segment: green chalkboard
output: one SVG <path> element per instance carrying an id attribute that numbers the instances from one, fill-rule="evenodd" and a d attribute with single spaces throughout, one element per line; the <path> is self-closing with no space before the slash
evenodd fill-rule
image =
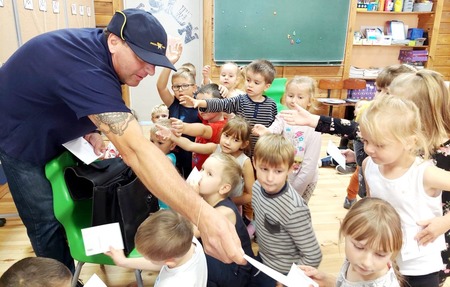
<path id="1" fill-rule="evenodd" d="M 214 4 L 214 60 L 219 63 L 227 61 L 234 61 L 240 63 L 246 63 L 256 59 L 262 58 L 270 60 L 275 64 L 285 65 L 318 64 L 342 64 L 344 54 L 350 0 L 307 0 L 216 0 Z"/>

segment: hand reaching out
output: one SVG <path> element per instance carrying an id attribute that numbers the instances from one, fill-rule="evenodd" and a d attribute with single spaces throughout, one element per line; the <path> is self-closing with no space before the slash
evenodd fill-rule
<path id="1" fill-rule="evenodd" d="M 166 55 L 169 60 L 172 64 L 174 64 L 178 61 L 181 56 L 183 49 L 183 47 L 181 43 L 178 43 L 174 46 L 170 45 L 166 51 Z"/>
<path id="2" fill-rule="evenodd" d="M 443 234 L 449 229 L 446 216 L 440 216 L 442 217 L 437 217 L 427 220 L 417 222 L 417 224 L 423 228 L 415 237 L 419 245 L 425 246 L 430 243 L 434 242 L 434 240 L 442 234 Z"/>
<path id="3" fill-rule="evenodd" d="M 202 70 L 203 81 L 202 84 L 205 85 L 210 84 L 211 82 L 210 76 L 211 70 L 211 66 L 209 65 L 205 65 Z"/>
<path id="4" fill-rule="evenodd" d="M 120 267 L 124 266 L 125 263 L 127 259 L 124 253 L 124 250 L 122 249 L 116 249 L 112 247 L 110 247 L 110 251 L 103 253 L 106 255 L 112 258 L 116 266 L 120 266 Z"/>
<path id="5" fill-rule="evenodd" d="M 252 129 L 252 134 L 257 136 L 261 136 L 270 132 L 268 130 L 264 125 L 259 124 L 255 124 L 253 128 Z"/>
<path id="6" fill-rule="evenodd" d="M 158 129 L 155 134 L 158 140 L 160 141 L 164 141 L 169 140 L 172 134 L 171 130 L 168 128 L 158 124 L 155 124 L 155 127 Z"/>
<path id="7" fill-rule="evenodd" d="M 296 103 L 296 108 L 292 110 L 282 110 L 280 113 L 281 116 L 288 124 L 293 125 L 305 126 L 309 126 L 313 128 L 317 128 L 316 127 L 320 118 L 320 116 L 312 114 L 297 104 Z"/>
<path id="8" fill-rule="evenodd" d="M 223 85 L 219 85 L 218 89 L 219 89 L 220 94 L 222 97 L 223 98 L 228 98 L 229 94 L 229 92 L 228 88 Z"/>
<path id="9" fill-rule="evenodd" d="M 309 277 L 322 287 L 330 287 L 335 286 L 336 278 L 333 277 L 313 267 L 309 266 L 302 265 L 298 265 L 298 268 L 302 270 L 305 274 L 305 275 Z"/>
<path id="10" fill-rule="evenodd" d="M 199 103 L 198 100 L 197 100 L 190 96 L 181 96 L 180 99 L 180 104 L 184 106 L 191 106 L 195 108 L 197 108 Z"/>
<path id="11" fill-rule="evenodd" d="M 346 150 L 341 150 L 341 154 L 345 157 L 346 161 L 346 163 L 352 163 L 356 162 L 355 152 L 353 150 L 349 149 L 344 149 Z"/>
<path id="12" fill-rule="evenodd" d="M 180 137 L 183 133 L 184 124 L 182 120 L 175 118 L 170 118 L 172 130 L 172 132 L 175 136 Z"/>

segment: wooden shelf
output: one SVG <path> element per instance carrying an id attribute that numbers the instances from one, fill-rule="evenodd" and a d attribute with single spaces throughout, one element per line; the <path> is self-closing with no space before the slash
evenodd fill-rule
<path id="1" fill-rule="evenodd" d="M 401 64 L 398 59 L 400 50 L 409 50 L 428 51 L 428 60 L 424 67 L 433 67 L 437 51 L 438 37 L 435 30 L 439 29 L 441 19 L 443 11 L 444 2 L 449 0 L 439 0 L 433 1 L 433 10 L 426 12 L 400 12 L 378 11 L 366 11 L 357 9 L 358 0 L 352 0 L 351 3 L 347 37 L 346 49 L 343 77 L 349 76 L 351 66 L 363 68 L 376 67 L 384 67 L 395 64 Z M 421 46 L 395 45 L 362 45 L 362 43 L 353 43 L 354 35 L 354 31 L 360 31 L 362 27 L 385 27 L 387 21 L 396 20 L 401 21 L 410 28 L 415 27 L 422 29 L 428 33 L 428 40 L 427 45 Z"/>
<path id="2" fill-rule="evenodd" d="M 427 49 L 428 47 L 427 45 L 421 46 L 417 46 L 399 45 L 385 45 L 377 44 L 369 45 L 357 44 L 353 44 L 353 47 L 379 47 L 394 48 L 392 47 L 399 48 L 404 48 L 421 49 Z"/>
<path id="3" fill-rule="evenodd" d="M 381 11 L 357 11 L 358 14 L 376 14 L 381 15 L 379 14 L 396 15 L 427 15 L 434 14 L 434 11 L 426 12 L 399 12 Z"/>

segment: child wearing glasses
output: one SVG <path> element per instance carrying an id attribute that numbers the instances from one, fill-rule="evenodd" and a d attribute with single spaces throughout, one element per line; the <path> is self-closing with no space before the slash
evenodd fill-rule
<path id="1" fill-rule="evenodd" d="M 180 67 L 176 72 L 172 74 L 171 83 L 171 89 L 173 93 L 169 90 L 168 83 L 171 70 L 164 68 L 161 73 L 157 81 L 157 89 L 161 99 L 168 108 L 170 117 L 179 119 L 186 123 L 201 123 L 197 109 L 190 105 L 180 103 L 180 97 L 185 96 L 193 97 L 195 92 L 197 91 L 197 86 L 195 83 L 195 77 L 191 70 L 185 67 Z M 190 173 L 192 169 L 192 153 L 182 150 L 176 151 L 177 163 L 177 167 L 183 177 L 187 177 Z M 174 65 L 179 59 L 182 52 L 182 45 L 177 43 L 173 49 L 169 48 L 167 57 Z M 194 137 L 185 136 L 192 141 L 194 141 Z"/>

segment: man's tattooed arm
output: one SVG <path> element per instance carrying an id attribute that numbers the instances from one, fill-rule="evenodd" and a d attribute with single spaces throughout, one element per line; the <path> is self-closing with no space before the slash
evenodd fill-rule
<path id="1" fill-rule="evenodd" d="M 91 118 L 96 126 L 105 134 L 112 133 L 121 136 L 127 128 L 130 122 L 135 118 L 131 113 L 121 112 L 110 112 L 94 115 Z"/>

